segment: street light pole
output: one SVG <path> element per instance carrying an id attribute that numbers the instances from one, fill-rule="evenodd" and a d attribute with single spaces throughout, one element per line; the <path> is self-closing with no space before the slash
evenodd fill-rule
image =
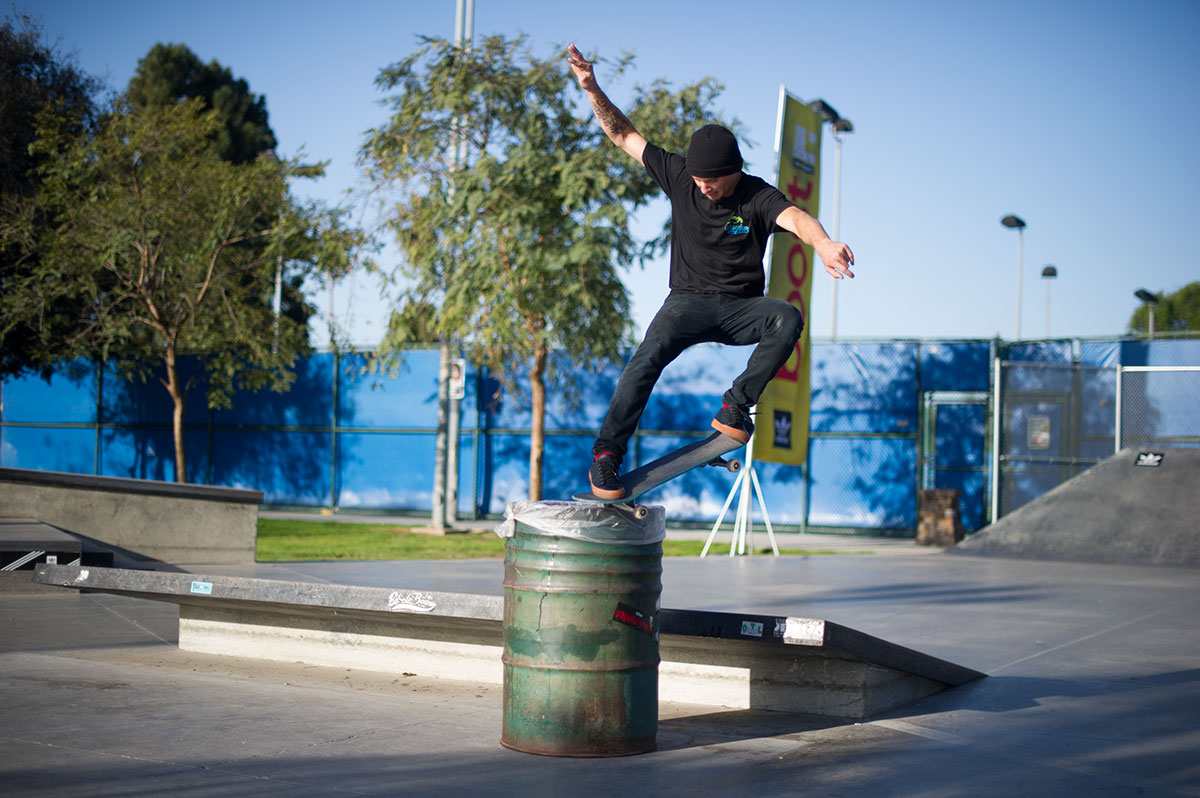
<path id="1" fill-rule="evenodd" d="M 853 127 L 850 121 L 840 117 L 832 125 L 835 144 L 835 155 L 834 170 L 835 174 L 834 195 L 833 235 L 834 241 L 840 241 L 841 158 L 842 152 L 842 146 L 846 134 L 853 131 Z M 831 334 L 831 340 L 836 340 L 837 330 L 837 313 L 839 280 L 834 279 L 832 285 Z"/>
<path id="2" fill-rule="evenodd" d="M 1043 269 L 1042 276 L 1045 280 L 1046 288 L 1045 313 L 1045 338 L 1050 339 L 1050 285 L 1052 280 L 1057 277 L 1057 270 L 1055 266 L 1047 264 Z"/>
<path id="3" fill-rule="evenodd" d="M 1011 214 L 1002 218 L 1001 223 L 1005 227 L 1017 230 L 1018 234 L 1017 290 L 1016 305 L 1016 333 L 1015 340 L 1021 340 L 1022 295 L 1023 249 L 1023 231 L 1026 226 L 1025 222 L 1017 216 Z"/>
<path id="4" fill-rule="evenodd" d="M 839 115 L 837 111 L 822 99 L 809 102 L 810 107 L 823 117 L 824 122 L 830 122 L 835 142 L 833 216 L 832 237 L 835 242 L 840 240 L 841 153 L 846 134 L 854 130 L 852 123 L 847 119 Z M 836 341 L 837 331 L 838 281 L 834 280 L 832 285 L 831 302 L 831 339 Z"/>
<path id="5" fill-rule="evenodd" d="M 1143 301 L 1146 305 L 1148 309 L 1148 335 L 1150 340 L 1153 340 L 1155 329 L 1155 309 L 1157 304 L 1160 300 L 1159 296 L 1152 293 L 1145 289 L 1138 289 L 1135 293 L 1135 297 Z"/>
<path id="6" fill-rule="evenodd" d="M 461 397 L 451 392 L 451 376 L 455 366 L 452 342 L 443 336 L 439 351 L 437 432 L 435 442 L 435 457 L 431 504 L 431 530 L 442 533 L 456 522 L 458 499 L 458 453 L 461 428 Z M 454 42 L 456 47 L 469 49 L 473 40 L 474 0 L 457 0 L 455 21 Z M 449 149 L 455 166 L 460 167 L 465 163 L 467 154 L 465 115 L 452 121 Z"/>

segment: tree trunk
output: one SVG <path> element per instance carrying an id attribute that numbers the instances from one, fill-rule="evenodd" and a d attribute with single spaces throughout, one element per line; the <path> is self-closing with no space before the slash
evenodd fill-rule
<path id="1" fill-rule="evenodd" d="M 183 483 L 187 482 L 186 460 L 184 442 L 183 428 L 185 404 L 186 399 L 184 390 L 179 379 L 176 355 L 174 344 L 168 344 L 165 360 L 167 375 L 166 387 L 174 403 L 173 416 L 173 430 L 176 473 L 176 482 Z"/>
<path id="2" fill-rule="evenodd" d="M 451 348 L 449 342 L 443 338 L 440 347 L 437 398 L 438 402 L 434 473 L 431 502 L 431 530 L 440 533 L 445 533 L 447 514 L 447 468 L 449 444 L 448 425 L 450 401 L 448 384 L 450 371 Z"/>
<path id="3" fill-rule="evenodd" d="M 535 501 L 541 500 L 543 488 L 543 461 L 544 451 L 546 398 L 545 377 L 547 358 L 547 346 L 542 340 L 535 343 L 533 364 L 530 374 L 530 380 L 532 404 L 532 417 L 530 446 L 529 499 Z"/>

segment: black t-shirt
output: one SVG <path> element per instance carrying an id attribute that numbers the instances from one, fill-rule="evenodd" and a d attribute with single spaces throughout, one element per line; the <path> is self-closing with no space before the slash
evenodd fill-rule
<path id="1" fill-rule="evenodd" d="M 659 184 L 670 199 L 672 211 L 671 234 L 670 288 L 674 291 L 693 293 L 723 293 L 744 297 L 761 296 L 764 292 L 763 260 L 768 236 L 781 229 L 773 223 L 791 203 L 783 193 L 760 178 L 743 173 L 733 195 L 717 202 L 704 197 L 687 172 L 685 158 L 648 143 L 642 159 L 650 176 Z"/>

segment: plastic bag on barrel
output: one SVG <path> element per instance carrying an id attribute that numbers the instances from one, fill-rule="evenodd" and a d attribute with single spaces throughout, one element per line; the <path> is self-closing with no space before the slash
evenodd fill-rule
<path id="1" fill-rule="evenodd" d="M 505 538 L 515 536 L 518 525 L 523 525 L 539 533 L 569 537 L 593 543 L 624 545 L 641 545 L 658 543 L 665 539 L 665 508 L 651 505 L 646 519 L 639 519 L 625 509 L 607 505 L 560 501 L 533 501 L 525 500 L 507 503 L 504 521 L 495 528 L 496 535 Z"/>

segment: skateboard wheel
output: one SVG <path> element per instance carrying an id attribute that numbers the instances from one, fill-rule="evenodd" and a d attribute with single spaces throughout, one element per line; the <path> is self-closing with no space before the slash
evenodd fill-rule
<path id="1" fill-rule="evenodd" d="M 639 505 L 634 508 L 634 514 L 635 518 L 642 520 L 646 519 L 650 513 L 649 508 Z"/>
<path id="2" fill-rule="evenodd" d="M 739 471 L 742 465 L 741 461 L 735 459 L 727 462 L 726 466 L 730 472 L 735 472 Z"/>

